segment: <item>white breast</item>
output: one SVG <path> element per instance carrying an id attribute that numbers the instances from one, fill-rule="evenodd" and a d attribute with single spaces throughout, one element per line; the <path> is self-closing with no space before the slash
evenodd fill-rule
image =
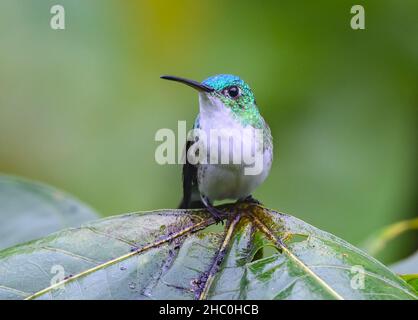
<path id="1" fill-rule="evenodd" d="M 226 108 L 222 105 L 218 105 L 212 101 L 204 101 L 208 97 L 205 95 L 201 97 L 200 119 L 199 123 L 200 129 L 204 131 L 208 139 L 207 151 L 209 164 L 199 164 L 198 169 L 198 180 L 200 193 L 208 197 L 211 201 L 229 199 L 237 200 L 248 196 L 265 180 L 271 167 L 272 153 L 272 149 L 267 149 L 263 152 L 262 146 L 254 137 L 254 129 L 250 126 L 244 128 L 238 120 L 234 118 L 229 108 Z M 262 168 L 259 174 L 250 176 L 245 168 L 248 163 L 244 157 L 245 154 L 248 154 L 261 147 L 261 158 Z M 218 141 L 210 140 L 212 131 L 217 131 Z M 241 162 L 233 162 L 237 153 L 241 155 Z M 229 160 L 226 165 L 220 162 L 223 158 Z M 215 156 L 212 150 L 219 150 Z M 215 157 L 219 161 L 214 164 L 213 161 Z M 227 148 L 221 148 L 226 145 L 230 147 Z"/>

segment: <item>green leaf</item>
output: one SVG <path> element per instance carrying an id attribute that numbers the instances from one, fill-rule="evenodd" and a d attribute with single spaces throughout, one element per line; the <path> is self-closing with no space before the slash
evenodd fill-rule
<path id="1" fill-rule="evenodd" d="M 418 293 L 418 274 L 406 274 L 404 275 L 399 276 L 404 280 Z"/>
<path id="2" fill-rule="evenodd" d="M 416 294 L 410 286 L 378 261 L 344 241 L 291 216 L 279 213 L 256 205 L 242 204 L 224 207 L 227 222 L 221 232 L 209 232 L 205 229 L 215 222 L 204 210 L 165 210 L 116 216 L 90 223 L 78 228 L 61 231 L 42 239 L 0 251 L 0 299 L 230 299 L 417 299 Z M 271 255 L 260 259 L 260 250 L 272 245 L 275 249 Z"/>
<path id="3" fill-rule="evenodd" d="M 386 247 L 388 243 L 392 241 L 400 235 L 408 231 L 414 230 L 418 230 L 418 218 L 412 218 L 414 219 L 405 220 L 392 224 L 373 234 L 366 240 L 362 246 L 370 255 L 376 256 L 380 252 Z"/>
<path id="4" fill-rule="evenodd" d="M 38 238 L 67 227 L 78 226 L 89 220 L 97 219 L 98 215 L 93 210 L 66 194 L 56 189 L 40 183 L 34 182 L 11 176 L 0 175 L 0 218 L 2 222 L 0 224 L 0 249 L 2 249 L 26 241 Z"/>
<path id="5" fill-rule="evenodd" d="M 401 275 L 399 276 L 404 280 L 418 293 L 418 252 L 415 253 L 409 257 L 395 264 L 390 266 L 391 269 L 397 273 Z"/>

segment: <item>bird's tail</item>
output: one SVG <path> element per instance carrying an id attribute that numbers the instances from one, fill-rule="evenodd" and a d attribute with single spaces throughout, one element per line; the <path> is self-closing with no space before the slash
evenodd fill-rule
<path id="1" fill-rule="evenodd" d="M 187 200 L 186 202 L 184 197 L 183 197 L 179 205 L 178 204 L 178 209 L 188 209 L 189 204 Z"/>

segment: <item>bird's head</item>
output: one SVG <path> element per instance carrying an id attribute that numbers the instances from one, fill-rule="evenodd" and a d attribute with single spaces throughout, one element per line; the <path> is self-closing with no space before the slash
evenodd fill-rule
<path id="1" fill-rule="evenodd" d="M 163 79 L 176 81 L 192 87 L 200 92 L 200 105 L 201 113 L 210 113 L 227 110 L 231 112 L 234 117 L 244 125 L 251 125 L 255 127 L 262 127 L 262 120 L 259 113 L 254 95 L 249 85 L 236 75 L 220 74 L 208 78 L 201 82 L 173 76 L 162 76 Z"/>

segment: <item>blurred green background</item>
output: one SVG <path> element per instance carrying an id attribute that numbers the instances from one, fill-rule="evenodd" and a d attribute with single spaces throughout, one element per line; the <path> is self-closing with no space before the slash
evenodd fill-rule
<path id="1" fill-rule="evenodd" d="M 42 181 L 67 191 L 91 205 L 105 216 L 133 211 L 176 207 L 181 196 L 180 165 L 160 166 L 154 161 L 155 133 L 160 128 L 177 129 L 177 120 L 187 120 L 190 126 L 197 112 L 197 95 L 192 89 L 159 80 L 160 74 L 173 74 L 199 80 L 218 73 L 238 74 L 252 86 L 262 113 L 270 125 L 275 141 L 275 160 L 270 176 L 254 195 L 268 206 L 293 215 L 356 244 L 384 225 L 417 215 L 418 29 L 418 1 L 334 1 L 166 1 L 62 0 L 50 1 L 0 0 L 0 171 Z M 416 250 L 416 238 L 409 236 L 392 246 L 383 258 L 388 263 Z M 353 31 L 350 27 L 350 7 L 355 4 L 363 4 L 366 12 L 366 30 Z M 66 11 L 66 30 L 56 31 L 50 28 L 50 7 L 61 3 Z"/>

